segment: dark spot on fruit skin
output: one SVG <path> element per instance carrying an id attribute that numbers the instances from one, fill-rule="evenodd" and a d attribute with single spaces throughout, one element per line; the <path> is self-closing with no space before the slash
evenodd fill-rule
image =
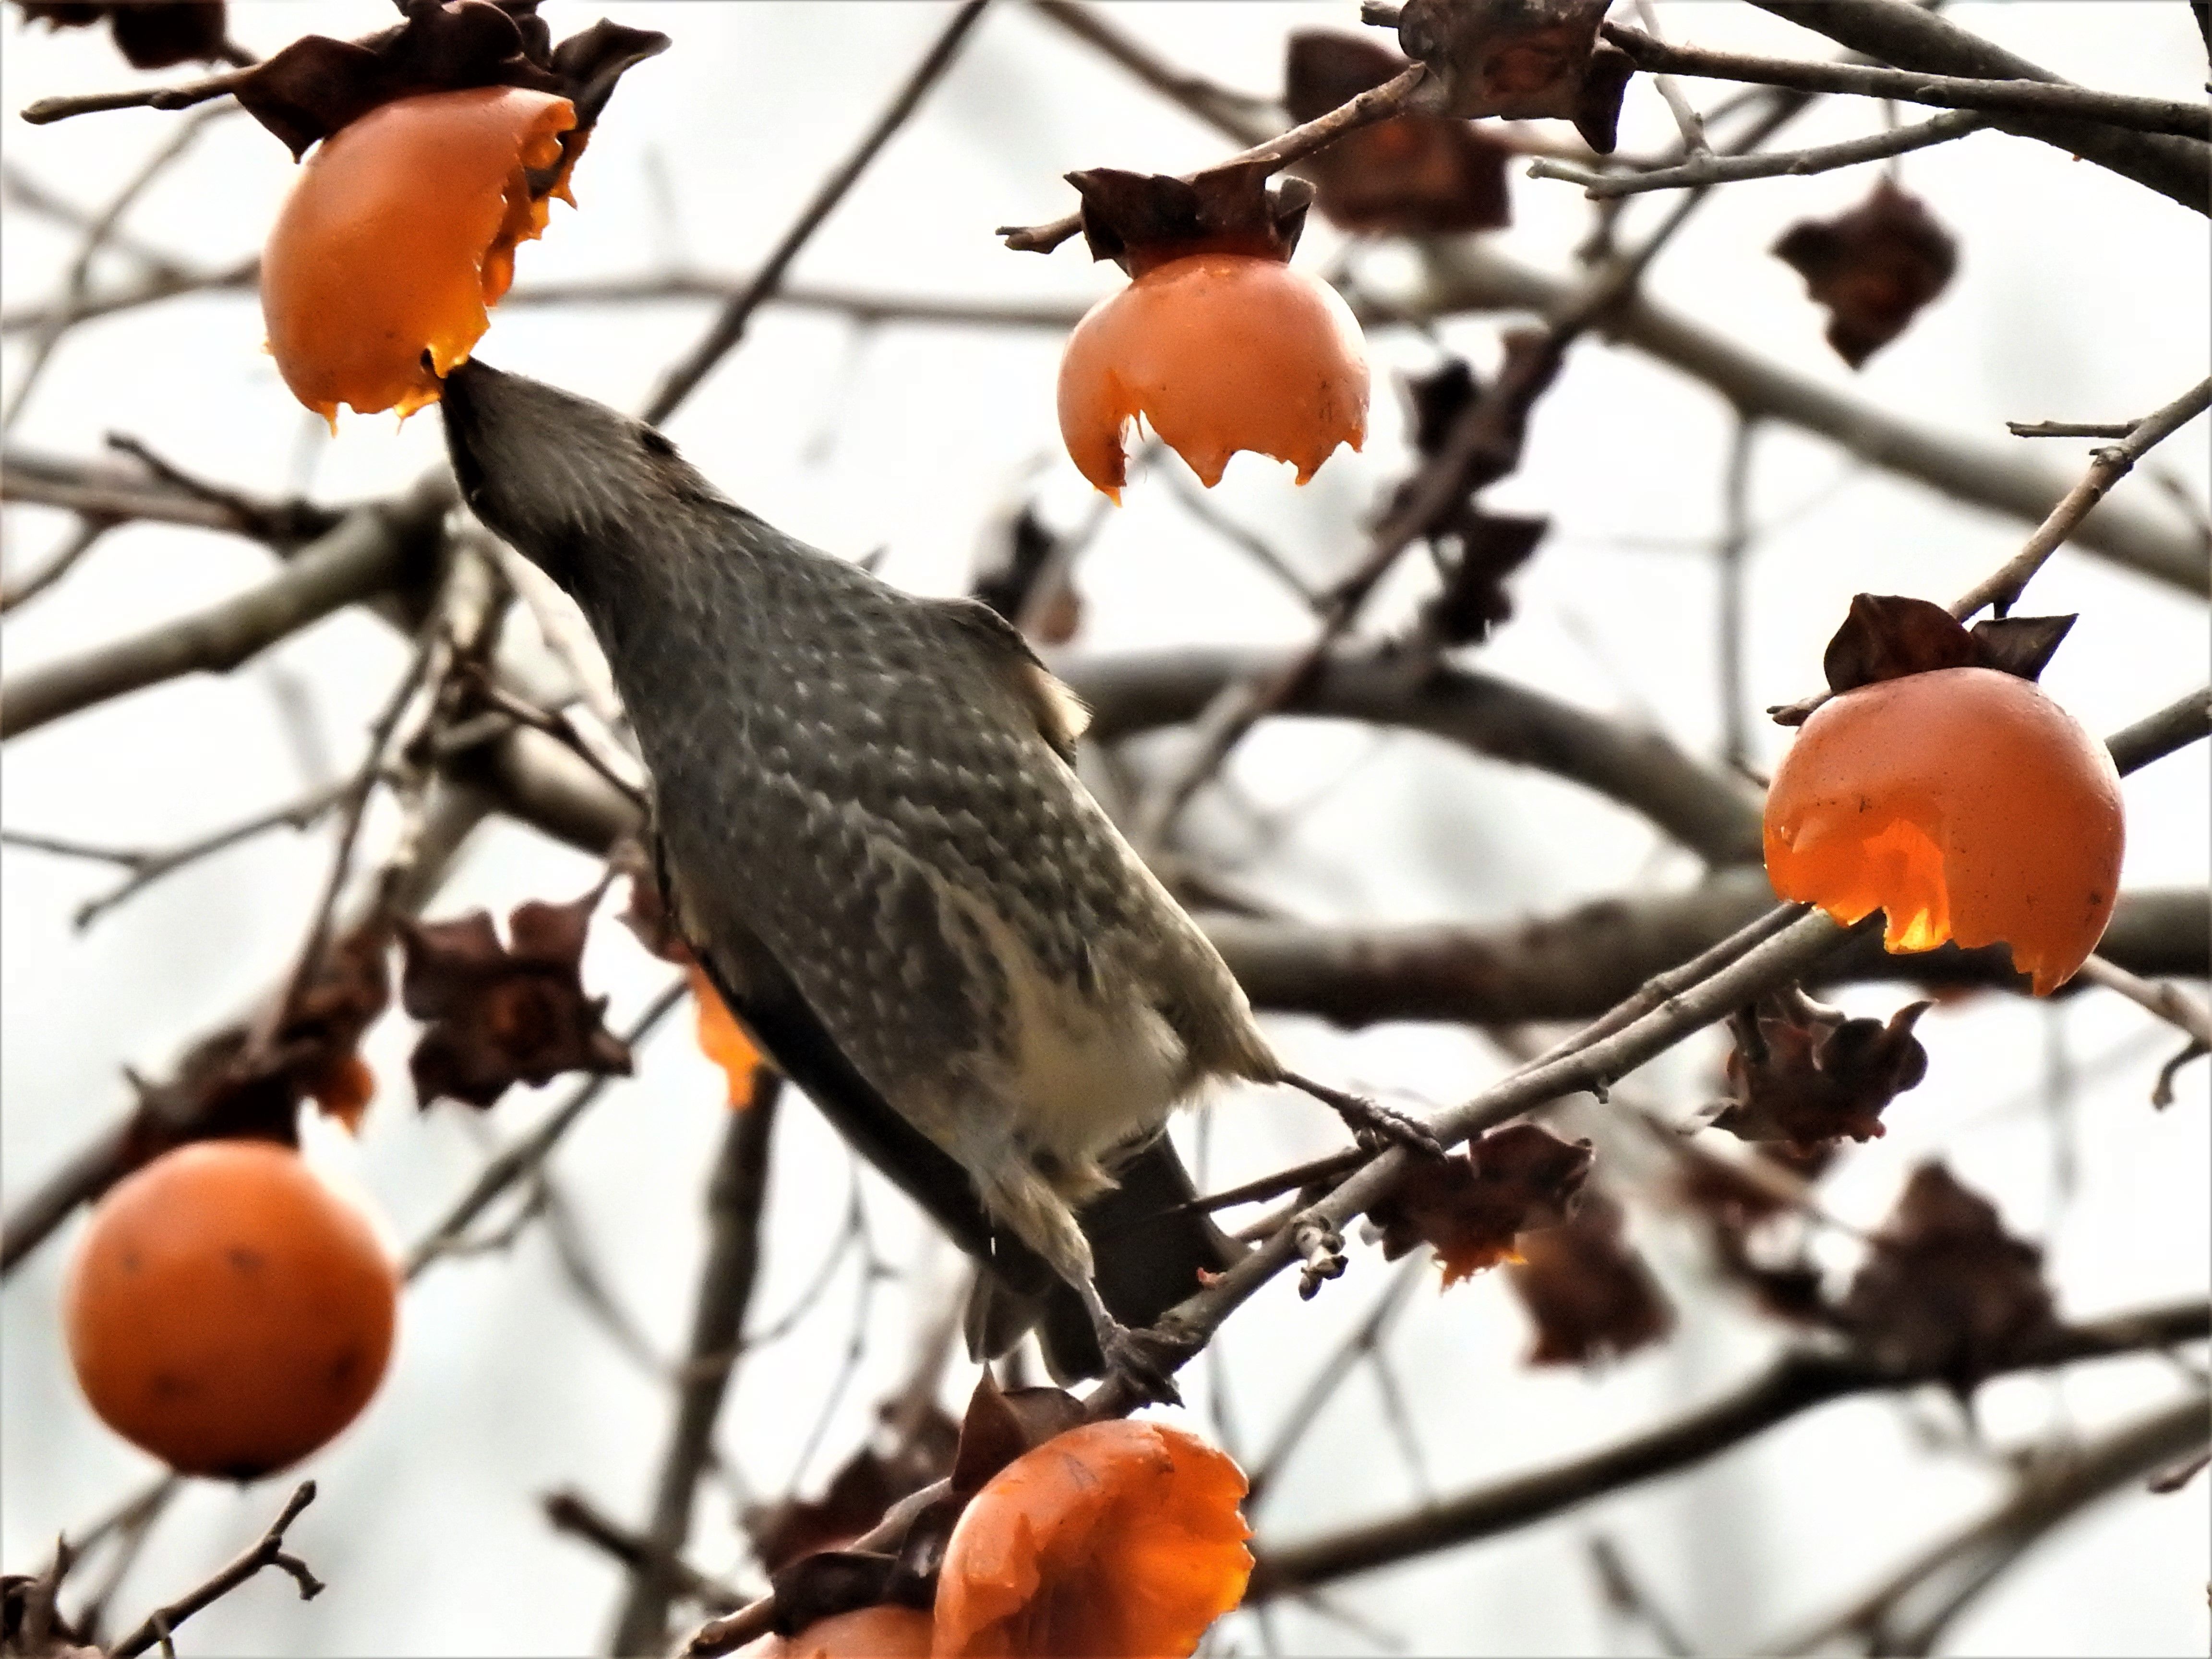
<path id="1" fill-rule="evenodd" d="M 257 1275 L 265 1265 L 266 1259 L 263 1253 L 249 1247 L 234 1245 L 228 1248 L 225 1252 L 226 1260 L 240 1273 L 249 1277 Z"/>
<path id="2" fill-rule="evenodd" d="M 137 1273 L 143 1270 L 143 1259 L 135 1249 L 126 1247 L 121 1254 L 119 1260 L 122 1269 L 128 1273 Z"/>
<path id="3" fill-rule="evenodd" d="M 333 1391 L 343 1391 L 359 1368 L 360 1356 L 356 1350 L 348 1349 L 342 1352 L 332 1359 L 328 1370 L 328 1382 Z"/>
<path id="4" fill-rule="evenodd" d="M 173 1372 L 157 1370 L 149 1380 L 149 1390 L 156 1399 L 174 1400 L 188 1397 L 199 1392 L 199 1385 L 197 1382 Z"/>

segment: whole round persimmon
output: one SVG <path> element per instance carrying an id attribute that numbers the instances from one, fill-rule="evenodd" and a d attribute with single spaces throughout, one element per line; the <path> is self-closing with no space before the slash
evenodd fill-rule
<path id="1" fill-rule="evenodd" d="M 99 1203 L 72 1261 L 64 1296 L 64 1331 L 77 1379 L 93 1408 L 112 1430 L 182 1473 L 246 1480 L 285 1468 L 329 1442 L 360 1413 L 379 1386 L 392 1344 L 399 1281 L 395 1265 L 366 1216 L 308 1169 L 292 1148 L 261 1140 L 199 1141 L 167 1152 L 116 1185 Z"/>
<path id="2" fill-rule="evenodd" d="M 946 1659 L 1054 1659 L 1076 1654 L 1150 1659 L 1192 1654 L 1207 1626 L 1242 1600 L 1253 1562 L 1240 1504 L 1248 1485 L 1234 1461 L 1193 1436 L 1163 1424 L 1121 1419 L 1084 1425 L 1048 1439 L 1000 1470 L 963 1509 L 946 1544 L 934 1607 L 936 1653 Z"/>
<path id="3" fill-rule="evenodd" d="M 341 403 L 365 414 L 396 407 L 403 416 L 438 398 L 440 377 L 467 357 L 488 326 L 488 310 L 511 286 L 516 243 L 543 233 L 554 194 L 568 201 L 567 175 L 582 146 L 572 142 L 564 158 L 559 135 L 576 125 L 569 100 L 530 89 L 490 87 L 404 97 L 379 106 L 328 137 L 307 159 L 271 230 L 263 257 L 261 289 L 269 347 L 287 384 L 301 403 L 333 422 Z"/>
<path id="4" fill-rule="evenodd" d="M 1141 416 L 1210 488 L 1218 483 L 1232 453 L 1249 450 L 1292 464 L 1303 484 L 1341 443 L 1359 449 L 1365 432 L 1370 378 L 1363 338 L 1348 307 L 1329 285 L 1270 257 L 1232 252 L 1196 252 L 1143 270 L 1128 286 L 1092 307 L 1070 336 L 1057 383 L 1060 423 L 1068 453 L 1086 479 L 1118 503 L 1126 477 L 1125 425 Z"/>
<path id="5" fill-rule="evenodd" d="M 742 1650 L 739 1659 L 927 1659 L 932 1652 L 933 1620 L 928 1613 L 894 1605 L 878 1605 L 819 1620 L 791 1637 L 770 1636 Z"/>
<path id="6" fill-rule="evenodd" d="M 1848 925 L 1881 908 L 1886 912 L 1885 948 L 1893 952 L 1923 951 L 1953 940 L 1968 948 L 2003 943 L 2040 996 L 2064 984 L 2097 945 L 2114 906 L 2124 841 L 2118 776 L 2107 750 L 2029 680 L 1984 667 L 1958 667 L 1911 674 L 1858 687 L 1828 700 L 1808 719 L 1774 775 L 1763 822 L 1766 869 L 1782 897 L 1810 902 Z"/>

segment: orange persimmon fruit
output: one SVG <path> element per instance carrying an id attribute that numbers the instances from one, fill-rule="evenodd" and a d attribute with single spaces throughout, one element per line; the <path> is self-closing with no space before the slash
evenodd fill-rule
<path id="1" fill-rule="evenodd" d="M 1142 269 L 1128 286 L 1097 304 L 1070 336 L 1058 379 L 1058 413 L 1066 447 L 1085 477 L 1118 503 L 1126 478 L 1125 426 L 1140 416 L 1210 487 L 1218 483 L 1232 453 L 1249 450 L 1292 464 L 1303 484 L 1341 443 L 1360 449 L 1365 432 L 1370 376 L 1361 331 L 1348 307 L 1329 285 L 1272 257 L 1236 252 L 1200 252 Z"/>
<path id="2" fill-rule="evenodd" d="M 357 1416 L 378 1388 L 392 1349 L 399 1286 L 397 1267 L 367 1217 L 308 1169 L 293 1148 L 264 1140 L 228 1139 L 191 1144 L 166 1152 L 117 1184 L 99 1203 L 70 1263 L 64 1298 L 64 1326 L 76 1377 L 93 1409 L 112 1430 L 183 1474 L 250 1479 L 287 1467 L 327 1443 Z"/>
<path id="3" fill-rule="evenodd" d="M 562 146 L 559 135 L 575 126 L 575 109 L 566 98 L 508 86 L 405 96 L 379 106 L 325 138 L 307 161 L 271 230 L 263 257 L 261 290 L 269 348 L 286 383 L 301 403 L 334 422 L 340 404 L 363 413 L 397 408 L 402 417 L 438 398 L 440 377 L 468 357 L 489 325 L 488 310 L 511 286 L 516 243 L 539 236 L 547 223 L 551 195 L 570 201 L 566 180 L 582 144 Z"/>
<path id="4" fill-rule="evenodd" d="M 696 960 L 687 961 L 686 972 L 695 1004 L 696 1042 L 704 1056 L 721 1069 L 727 1081 L 727 1103 L 732 1109 L 741 1109 L 751 1104 L 761 1054 L 736 1019 L 708 975 Z"/>
<path id="5" fill-rule="evenodd" d="M 933 1620 L 928 1613 L 895 1605 L 877 1605 L 818 1620 L 793 1637 L 771 1636 L 741 1650 L 740 1659 L 927 1659 L 932 1651 Z"/>
<path id="6" fill-rule="evenodd" d="M 1927 951 L 1951 940 L 1968 948 L 2003 943 L 2040 996 L 2064 984 L 2095 948 L 2113 908 L 2124 841 L 2118 777 L 2108 751 L 2029 679 L 1972 665 L 1913 673 L 1861 686 L 1828 700 L 1808 719 L 1777 770 L 1767 797 L 1763 832 L 1768 874 L 1781 897 L 1811 902 L 1846 925 L 1882 908 L 1886 913 L 1885 947 L 1892 952 Z"/>
<path id="7" fill-rule="evenodd" d="M 947 1543 L 934 1608 L 937 1656 L 1188 1656 L 1212 1621 L 1239 1604 L 1251 1569 L 1248 1528 L 1237 1507 L 1248 1484 L 1233 1461 L 1188 1433 L 1151 1422 L 1117 1420 L 1079 1425 L 1024 1454 L 989 1480 L 963 1510 Z"/>

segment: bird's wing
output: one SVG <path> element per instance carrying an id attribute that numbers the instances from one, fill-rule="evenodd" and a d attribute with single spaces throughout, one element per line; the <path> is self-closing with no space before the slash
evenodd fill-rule
<path id="1" fill-rule="evenodd" d="M 1014 691 L 1035 717 L 1040 733 L 1064 761 L 1073 763 L 1076 743 L 1089 724 L 1090 712 L 1073 690 L 1053 676 L 1018 629 L 989 605 L 971 598 L 927 602 L 945 619 L 985 647 Z"/>
<path id="2" fill-rule="evenodd" d="M 731 1011 L 776 1066 L 800 1088 L 850 1145 L 911 1198 L 969 1255 L 988 1264 L 1016 1291 L 1033 1295 L 1057 1283 L 1052 1268 L 1008 1231 L 993 1223 L 960 1164 L 895 1111 L 854 1066 L 790 975 L 764 943 L 724 913 L 718 915 L 714 940 L 691 939 L 693 952 Z M 685 913 L 681 893 L 658 848 L 655 858 L 671 911 L 681 920 Z"/>

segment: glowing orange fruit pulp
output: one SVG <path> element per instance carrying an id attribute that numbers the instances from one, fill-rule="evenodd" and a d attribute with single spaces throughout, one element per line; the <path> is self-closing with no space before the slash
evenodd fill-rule
<path id="1" fill-rule="evenodd" d="M 196 1142 L 165 1153 L 118 1184 L 100 1202 L 71 1262 L 64 1297 L 64 1327 L 77 1379 L 94 1412 L 118 1433 L 185 1474 L 247 1479 L 284 1468 L 325 1443 L 355 1419 L 377 1389 L 392 1348 L 399 1283 L 395 1266 L 366 1218 L 307 1168 L 292 1148 L 255 1139 Z"/>
<path id="2" fill-rule="evenodd" d="M 1210 488 L 1218 481 L 1232 453 L 1248 449 L 1293 465 L 1303 484 L 1341 442 L 1358 450 L 1364 438 L 1370 376 L 1359 327 L 1342 299 L 1327 283 L 1269 258 L 1233 252 L 1201 252 L 1155 265 L 1089 311 L 1069 337 L 1058 381 L 1058 415 L 1068 453 L 1086 478 L 1117 502 L 1126 478 L 1125 422 L 1140 415 Z"/>
<path id="3" fill-rule="evenodd" d="M 2074 975 L 2100 939 L 2115 901 L 2124 840 L 2118 775 L 2107 750 L 2031 682 L 1991 669 L 1964 667 L 1906 675 L 1834 696 L 1806 721 L 1776 774 L 1765 805 L 1766 869 L 1779 896 L 1813 903 L 1845 924 L 1882 908 L 1887 914 L 1886 948 L 1895 953 L 1931 950 L 1950 939 L 1970 947 L 2004 943 L 2039 995 L 2050 994 Z"/>
<path id="4" fill-rule="evenodd" d="M 438 398 L 438 381 L 419 361 L 427 349 L 440 376 L 466 359 L 489 325 L 487 310 L 511 285 L 516 243 L 539 236 L 549 218 L 548 195 L 567 197 L 565 167 L 544 195 L 533 192 L 528 173 L 543 173 L 563 159 L 558 135 L 576 125 L 569 100 L 535 91 L 495 87 L 406 97 L 380 106 L 326 138 L 307 159 L 272 229 L 263 257 L 262 298 L 269 347 L 287 384 L 301 403 L 334 422 L 341 403 L 365 414 L 396 407 L 403 416 Z"/>

